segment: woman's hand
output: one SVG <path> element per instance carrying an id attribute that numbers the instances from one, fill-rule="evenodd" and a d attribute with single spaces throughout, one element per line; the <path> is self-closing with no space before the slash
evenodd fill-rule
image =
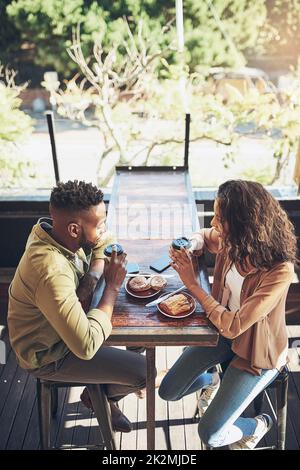
<path id="1" fill-rule="evenodd" d="M 176 250 L 171 247 L 169 251 L 169 255 L 172 261 L 171 266 L 176 270 L 185 286 L 189 289 L 191 289 L 199 284 L 194 270 L 192 261 L 192 257 L 188 250 L 184 248 L 179 249 L 181 250 Z"/>

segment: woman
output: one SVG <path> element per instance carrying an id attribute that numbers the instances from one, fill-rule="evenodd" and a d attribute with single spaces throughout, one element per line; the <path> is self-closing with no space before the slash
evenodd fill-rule
<path id="1" fill-rule="evenodd" d="M 211 223 L 212 228 L 202 230 L 191 237 L 193 251 L 207 249 L 216 255 L 212 295 L 208 295 L 201 287 L 194 272 L 190 253 L 187 249 L 176 250 L 170 249 L 172 265 L 185 285 L 202 306 L 206 315 L 221 334 L 217 347 L 188 347 L 167 374 L 160 387 L 160 396 L 166 400 L 178 400 L 200 388 L 206 382 L 217 392 L 199 423 L 199 434 L 202 441 L 213 448 L 228 445 L 230 449 L 253 449 L 272 425 L 272 419 L 265 414 L 252 418 L 239 417 L 245 409 L 253 400 L 277 375 L 279 371 L 287 362 L 288 340 L 285 323 L 285 302 L 289 286 L 293 278 L 296 259 L 296 239 L 292 225 L 276 200 L 258 183 L 238 180 L 226 182 L 219 187 L 214 207 L 214 216 Z M 229 363 L 220 385 L 216 376 L 202 373 L 219 363 Z"/>

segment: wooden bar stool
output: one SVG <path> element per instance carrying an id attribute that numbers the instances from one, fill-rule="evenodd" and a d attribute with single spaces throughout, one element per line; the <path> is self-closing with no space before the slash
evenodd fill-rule
<path id="1" fill-rule="evenodd" d="M 285 448 L 287 415 L 288 393 L 288 386 L 289 370 L 287 366 L 285 366 L 275 379 L 255 398 L 253 402 L 255 413 L 260 414 L 262 410 L 264 398 L 266 397 L 270 406 L 277 428 L 277 442 L 276 446 L 270 446 L 263 449 L 271 449 L 284 450 Z M 270 390 L 275 389 L 275 406 L 272 405 L 269 395 Z"/>
<path id="2" fill-rule="evenodd" d="M 58 388 L 65 387 L 71 387 L 86 386 L 88 390 L 93 407 L 99 426 L 103 441 L 101 444 L 108 450 L 112 450 L 116 449 L 114 434 L 112 429 L 110 411 L 107 398 L 104 392 L 102 384 L 89 384 L 65 382 L 59 382 L 41 379 L 37 379 L 37 396 L 38 408 L 39 426 L 41 449 L 51 449 L 51 444 L 50 440 L 51 432 L 51 417 L 56 416 L 58 401 Z"/>

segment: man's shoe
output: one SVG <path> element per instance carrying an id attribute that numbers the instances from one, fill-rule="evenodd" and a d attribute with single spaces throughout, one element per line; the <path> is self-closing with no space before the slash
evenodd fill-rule
<path id="1" fill-rule="evenodd" d="M 132 430 L 132 424 L 128 419 L 121 411 L 118 406 L 118 403 L 116 402 L 109 401 L 110 408 L 111 414 L 111 421 L 113 430 L 117 432 L 122 432 L 127 433 Z M 87 388 L 85 388 L 80 396 L 80 398 L 84 405 L 89 409 L 94 412 L 94 411 Z"/>
<path id="2" fill-rule="evenodd" d="M 119 403 L 110 401 L 111 417 L 112 427 L 114 431 L 119 432 L 128 433 L 132 431 L 132 424 L 129 420 L 121 411 L 118 406 L 118 404 Z"/>
<path id="3" fill-rule="evenodd" d="M 253 435 L 244 437 L 238 441 L 234 443 L 229 445 L 229 450 L 250 450 L 254 449 L 259 442 L 266 433 L 272 428 L 273 422 L 270 416 L 266 414 L 261 414 L 263 415 L 259 415 L 255 418 L 257 422 L 257 426 Z"/>
<path id="4" fill-rule="evenodd" d="M 80 396 L 80 398 L 83 404 L 89 409 L 93 411 L 94 411 L 93 407 L 88 391 L 89 390 L 85 387 L 83 391 Z"/>
<path id="5" fill-rule="evenodd" d="M 201 418 L 214 398 L 220 386 L 220 378 L 216 385 L 210 385 L 204 389 L 200 396 L 198 403 L 198 407 L 199 417 Z"/>

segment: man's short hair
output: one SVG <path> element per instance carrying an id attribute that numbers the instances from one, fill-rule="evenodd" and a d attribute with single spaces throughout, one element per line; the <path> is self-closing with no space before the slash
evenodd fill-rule
<path id="1" fill-rule="evenodd" d="M 73 211 L 88 210 L 91 206 L 95 206 L 99 204 L 103 201 L 103 192 L 91 183 L 87 183 L 83 181 L 73 180 L 75 181 L 68 181 L 64 183 L 60 182 L 51 190 L 50 202 L 51 206 L 58 209 L 63 209 Z"/>

